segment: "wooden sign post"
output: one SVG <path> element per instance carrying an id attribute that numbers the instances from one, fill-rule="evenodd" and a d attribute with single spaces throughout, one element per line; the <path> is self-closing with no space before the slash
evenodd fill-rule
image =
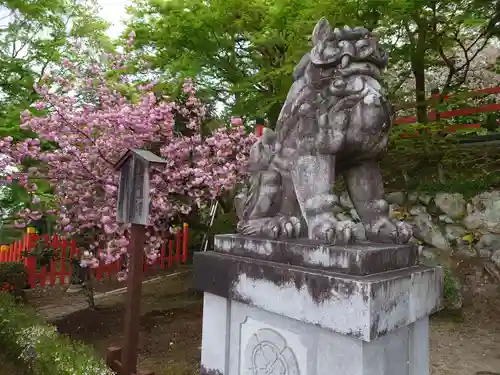
<path id="1" fill-rule="evenodd" d="M 165 164 L 167 161 L 146 150 L 132 149 L 127 152 L 114 167 L 120 171 L 120 182 L 117 206 L 117 222 L 122 223 L 131 223 L 131 234 L 129 246 L 128 263 L 127 296 L 125 308 L 125 338 L 123 350 L 115 347 L 109 348 L 107 361 L 112 370 L 121 375 L 155 375 L 151 372 L 137 372 L 137 352 L 139 332 L 140 307 L 144 254 L 144 247 L 147 221 L 149 214 L 150 201 L 149 192 L 149 166 L 156 164 Z"/>

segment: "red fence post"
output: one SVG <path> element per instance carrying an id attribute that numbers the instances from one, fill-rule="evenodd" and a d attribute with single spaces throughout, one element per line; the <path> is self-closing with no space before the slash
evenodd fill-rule
<path id="1" fill-rule="evenodd" d="M 169 251 L 168 258 L 168 268 L 171 268 L 173 263 L 173 242 L 174 241 L 170 240 L 168 242 Z"/>
<path id="2" fill-rule="evenodd" d="M 26 269 L 28 274 L 28 281 L 31 289 L 34 289 L 36 286 L 37 272 L 36 267 L 37 261 L 36 257 L 32 256 L 27 256 L 25 262 Z M 28 229 L 28 234 L 23 238 L 24 245 L 23 247 L 28 255 L 30 251 L 34 246 L 37 239 L 37 235 L 32 231 Z"/>
<path id="3" fill-rule="evenodd" d="M 182 263 L 186 263 L 187 262 L 188 254 L 188 234 L 189 230 L 188 223 L 184 223 L 183 226 L 182 246 Z"/>
<path id="4" fill-rule="evenodd" d="M 180 263 L 181 259 L 181 233 L 179 230 L 176 234 L 176 248 L 175 261 L 177 265 Z"/>
<path id="5" fill-rule="evenodd" d="M 2 245 L 0 248 L 0 263 L 1 263 L 5 262 L 4 257 L 5 259 L 5 254 L 6 254 L 8 250 L 8 246 L 6 245 Z"/>
<path id="6" fill-rule="evenodd" d="M 264 128 L 264 125 L 257 124 L 256 127 L 256 134 L 258 137 L 262 136 Z"/>
<path id="7" fill-rule="evenodd" d="M 12 262 L 17 262 L 17 259 L 20 248 L 24 247 L 23 246 L 23 242 L 21 241 L 17 241 L 17 242 L 12 255 Z"/>
<path id="8" fill-rule="evenodd" d="M 0 263 L 5 262 L 7 262 L 7 258 L 10 247 L 9 245 L 2 245 L 0 248 Z"/>

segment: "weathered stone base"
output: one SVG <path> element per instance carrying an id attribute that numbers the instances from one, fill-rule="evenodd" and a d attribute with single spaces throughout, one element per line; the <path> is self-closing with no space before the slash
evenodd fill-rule
<path id="1" fill-rule="evenodd" d="M 442 307 L 443 269 L 412 265 L 405 268 L 363 276 L 322 270 L 262 259 L 261 256 L 246 252 L 245 256 L 236 255 L 228 248 L 215 251 L 195 254 L 195 286 L 204 292 L 204 304 L 202 354 L 202 374 L 225 375 L 285 374 L 290 375 L 428 375 L 428 316 Z M 272 252 L 283 244 L 276 243 L 269 246 Z M 383 245 L 375 252 L 384 253 Z M 251 248 L 250 244 L 243 243 L 243 247 Z M 350 258 L 353 265 L 357 258 Z"/>
<path id="2" fill-rule="evenodd" d="M 400 328 L 372 342 L 366 342 L 351 336 L 341 335 L 319 327 L 271 313 L 239 302 L 229 300 L 209 293 L 205 293 L 204 302 L 203 333 L 201 362 L 202 368 L 201 375 L 252 375 L 256 374 L 319 375 L 429 375 L 428 317 L 423 318 L 409 325 Z M 266 364 L 270 365 L 271 372 L 264 371 Z M 253 371 L 254 365 L 263 370 Z"/>
<path id="3" fill-rule="evenodd" d="M 236 234 L 215 235 L 214 244 L 215 252 L 231 254 L 297 266 L 362 276 L 410 267 L 418 264 L 418 249 L 411 244 L 399 245 L 368 243 L 356 243 L 348 246 L 330 245 L 321 242 L 308 239 L 290 239 L 284 240 L 253 237 Z"/>
<path id="4" fill-rule="evenodd" d="M 326 272 L 248 258 L 212 252 L 195 254 L 195 285 L 197 289 L 229 299 L 254 306 L 264 310 L 339 333 L 367 341 L 371 341 L 396 329 L 410 324 L 436 311 L 441 307 L 443 274 L 441 269 L 420 266 L 363 277 Z"/>

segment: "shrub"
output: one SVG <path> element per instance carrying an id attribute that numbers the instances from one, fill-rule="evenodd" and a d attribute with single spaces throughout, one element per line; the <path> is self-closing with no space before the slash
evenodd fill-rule
<path id="1" fill-rule="evenodd" d="M 444 300 L 446 308 L 452 310 L 457 310 L 462 308 L 463 299 L 462 292 L 461 284 L 457 277 L 454 276 L 452 272 L 449 268 L 444 268 Z"/>
<path id="2" fill-rule="evenodd" d="M 91 348 L 58 333 L 56 327 L 44 323 L 32 308 L 18 304 L 12 296 L 6 293 L 0 293 L 0 350 L 11 360 L 21 364 L 34 375 L 112 375 L 113 373 L 102 360 L 96 358 Z"/>
<path id="3" fill-rule="evenodd" d="M 27 284 L 28 276 L 25 268 L 22 263 L 7 262 L 5 263 L 0 263 L 0 291 L 9 293 L 16 297 L 21 297 L 23 294 L 23 290 Z"/>

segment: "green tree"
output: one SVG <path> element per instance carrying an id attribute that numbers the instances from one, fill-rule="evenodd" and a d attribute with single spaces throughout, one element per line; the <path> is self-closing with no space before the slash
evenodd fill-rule
<path id="1" fill-rule="evenodd" d="M 84 43 L 88 48 L 99 49 L 104 45 L 110 45 L 105 33 L 108 25 L 97 16 L 98 8 L 94 1 L 62 0 L 29 2 L 20 0 L 0 2 L 0 7 L 2 16 L 0 30 L 0 137 L 12 136 L 16 141 L 36 135 L 20 129 L 20 113 L 39 99 L 33 85 L 38 84 L 44 75 L 60 63 L 61 59 L 69 53 L 71 44 Z M 11 213 L 24 206 L 29 206 L 29 195 L 19 186 L 13 184 L 0 187 L 0 211 L 1 219 L 0 241 L 4 244 L 24 231 L 11 228 Z M 39 187 L 38 196 L 49 203 L 51 196 L 49 186 L 42 181 L 37 181 Z M 47 231 L 51 223 L 45 218 L 35 225 L 43 232 Z M 1 171 L 3 180 L 14 171 Z"/>
<path id="2" fill-rule="evenodd" d="M 59 63 L 69 44 L 74 43 L 77 39 L 89 44 L 94 45 L 105 39 L 106 24 L 96 16 L 97 12 L 96 5 L 90 1 L 84 2 L 73 0 L 65 0 L 28 2 L 19 0 L 0 3 L 1 14 L 5 14 L 2 20 L 4 26 L 0 27 L 0 136 L 11 136 L 22 138 L 29 135 L 19 131 L 19 113 L 28 107 L 37 99 L 37 95 L 33 88 L 43 75 L 55 65 Z"/>
<path id="3" fill-rule="evenodd" d="M 426 84 L 430 83 L 431 89 L 437 87 L 436 82 L 428 82 L 433 70 L 437 70 L 437 74 L 446 77 L 439 90 L 443 96 L 462 87 L 466 83 L 471 65 L 484 49 L 499 32 L 497 24 L 500 20 L 499 13 L 500 7 L 488 1 L 477 0 L 393 0 L 388 6 L 379 22 L 379 30 L 391 56 L 392 70 L 396 67 L 400 80 L 390 88 L 394 96 L 410 76 L 414 83 L 411 94 L 417 101 L 417 118 L 420 123 L 428 122 L 426 101 L 430 92 Z"/>
<path id="4" fill-rule="evenodd" d="M 334 26 L 363 25 L 380 32 L 382 39 L 390 53 L 392 70 L 396 70 L 401 82 L 407 82 L 409 77 L 414 81 L 413 96 L 420 102 L 426 100 L 426 76 L 431 68 L 443 68 L 449 71 L 443 92 L 460 87 L 465 81 L 471 63 L 497 32 L 498 10 L 487 0 L 402 0 L 355 0 L 340 1 L 284 0 L 271 2 L 263 0 L 217 0 L 208 2 L 201 0 L 173 0 L 168 2 L 153 0 L 138 0 L 129 10 L 133 17 L 129 27 L 137 32 L 137 46 L 140 56 L 167 81 L 177 80 L 186 76 L 194 76 L 200 85 L 206 89 L 207 96 L 223 103 L 236 115 L 265 116 L 273 126 L 290 86 L 293 67 L 308 48 L 308 38 L 315 23 L 321 17 L 327 17 Z M 418 106 L 419 121 L 426 122 L 426 105 Z M 395 93 L 401 85 L 395 81 L 389 91 Z"/>
<path id="5" fill-rule="evenodd" d="M 293 68 L 310 46 L 308 40 L 315 23 L 322 16 L 327 16 L 337 27 L 349 23 L 362 23 L 378 16 L 375 11 L 366 11 L 355 2 L 298 0 L 285 1 L 241 0 L 217 0 L 208 2 L 201 0 L 175 0 L 167 2 L 152 0 L 138 0 L 129 10 L 133 17 L 129 26 L 137 33 L 137 45 L 142 59 L 150 63 L 155 72 L 167 72 L 162 76 L 166 81 L 178 80 L 186 76 L 196 77 L 197 83 L 204 88 L 208 97 L 221 102 L 234 114 L 244 116 L 265 116 L 272 127 L 275 123 L 292 81 Z M 365 0 L 362 5 L 367 9 L 376 8 L 381 1 Z"/>

